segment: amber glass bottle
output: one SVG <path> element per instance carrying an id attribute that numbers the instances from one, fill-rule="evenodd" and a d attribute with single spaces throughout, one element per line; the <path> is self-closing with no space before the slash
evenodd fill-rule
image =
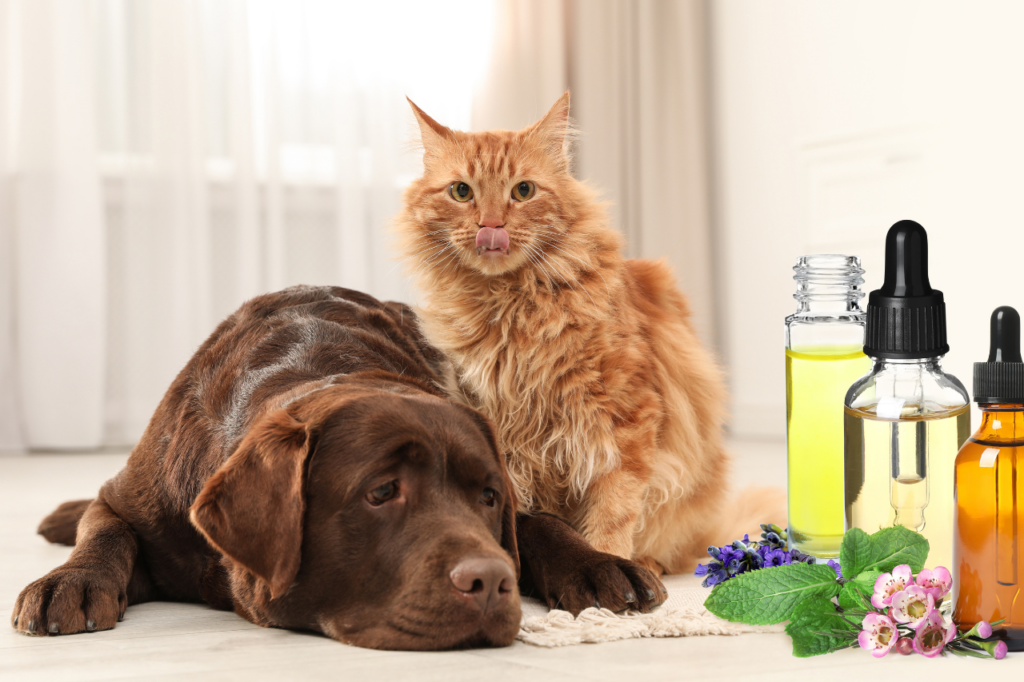
<path id="1" fill-rule="evenodd" d="M 1024 545 L 1018 533 L 1024 528 L 1024 481 L 1018 482 L 1018 461 L 1024 466 L 1024 369 L 1019 350 L 1019 316 L 1011 307 L 997 308 L 992 317 L 992 348 L 988 362 L 975 364 L 975 398 L 983 412 L 981 427 L 959 450 L 955 466 L 956 515 L 954 545 L 954 622 L 965 631 L 981 620 L 1006 620 L 994 630 L 995 635 L 1005 640 L 1012 651 L 1024 650 L 1024 599 L 1020 584 L 1024 576 Z"/>

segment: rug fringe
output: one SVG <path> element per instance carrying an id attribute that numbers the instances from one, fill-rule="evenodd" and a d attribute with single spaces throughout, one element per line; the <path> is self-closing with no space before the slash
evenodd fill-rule
<path id="1" fill-rule="evenodd" d="M 544 647 L 555 647 L 587 643 L 606 642 L 632 638 L 722 635 L 732 636 L 747 633 L 772 633 L 784 631 L 784 625 L 754 626 L 728 622 L 712 614 L 703 607 L 684 606 L 667 610 L 663 608 L 651 613 L 628 612 L 623 614 L 616 614 L 606 609 L 587 608 L 575 618 L 567 611 L 553 610 L 543 616 L 524 618 L 517 639 L 532 645 Z"/>

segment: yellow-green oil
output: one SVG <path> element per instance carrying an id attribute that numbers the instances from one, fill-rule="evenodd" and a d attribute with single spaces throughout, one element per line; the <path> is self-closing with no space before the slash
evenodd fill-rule
<path id="1" fill-rule="evenodd" d="M 846 455 L 845 474 L 846 520 L 849 526 L 860 528 L 869 533 L 898 524 L 921 533 L 929 541 L 928 568 L 953 567 L 954 493 L 955 456 L 970 434 L 970 407 L 965 405 L 914 415 L 915 408 L 904 408 L 909 414 L 898 419 L 880 419 L 872 410 L 845 408 Z"/>
<path id="2" fill-rule="evenodd" d="M 802 551 L 818 557 L 838 557 L 844 531 L 843 425 L 843 406 L 846 392 L 855 381 L 870 370 L 871 362 L 858 346 L 804 346 L 786 350 L 788 470 L 788 514 L 789 536 L 791 544 Z"/>

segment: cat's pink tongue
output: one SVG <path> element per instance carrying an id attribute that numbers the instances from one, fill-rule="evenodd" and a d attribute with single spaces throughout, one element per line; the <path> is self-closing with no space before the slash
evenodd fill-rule
<path id="1" fill-rule="evenodd" d="M 479 254 L 483 250 L 507 251 L 509 246 L 509 234 L 503 227 L 480 227 L 476 236 L 476 247 Z"/>

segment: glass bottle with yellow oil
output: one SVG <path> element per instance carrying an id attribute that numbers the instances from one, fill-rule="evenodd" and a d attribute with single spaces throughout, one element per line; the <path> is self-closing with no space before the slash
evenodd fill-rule
<path id="1" fill-rule="evenodd" d="M 974 364 L 974 394 L 983 414 L 981 426 L 961 449 L 955 464 L 956 517 L 953 574 L 954 621 L 961 630 L 968 630 L 980 621 L 1005 621 L 994 628 L 994 636 L 1006 640 L 1009 650 L 1024 651 L 1024 597 L 1021 593 L 1021 582 L 1024 576 L 1024 544 L 1019 536 L 1024 527 L 1024 482 L 1018 476 L 1018 465 L 1024 464 L 1024 364 L 1020 351 L 1020 316 L 1012 307 L 999 307 L 991 317 L 991 344 L 988 362 Z"/>
<path id="2" fill-rule="evenodd" d="M 858 301 L 865 295 L 861 290 L 863 271 L 858 257 L 842 255 L 811 255 L 801 257 L 795 267 L 797 311 L 786 319 L 787 437 L 788 445 L 788 534 L 790 547 L 821 558 L 837 558 L 844 530 L 843 503 L 843 421 L 842 402 L 849 384 L 870 370 L 870 361 L 863 353 L 865 318 Z"/>
<path id="3" fill-rule="evenodd" d="M 927 234 L 922 226 L 906 219 L 893 225 L 886 238 L 885 280 L 881 289 L 871 292 L 868 304 L 865 352 L 873 361 L 871 372 L 850 386 L 845 403 L 845 500 L 847 528 L 859 527 L 869 533 L 898 524 L 925 535 L 930 544 L 927 567 L 952 567 L 954 507 L 954 459 L 970 432 L 969 397 L 961 382 L 941 369 L 941 359 L 948 351 L 943 293 L 931 288 L 927 268 Z"/>

